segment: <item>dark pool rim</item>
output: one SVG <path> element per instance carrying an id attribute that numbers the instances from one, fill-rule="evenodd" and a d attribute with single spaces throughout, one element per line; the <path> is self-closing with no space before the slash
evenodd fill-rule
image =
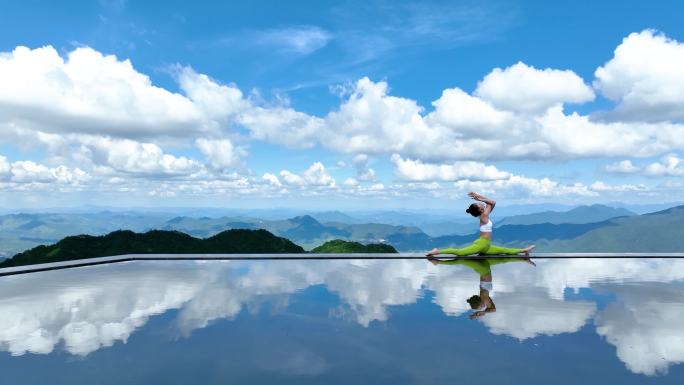
<path id="1" fill-rule="evenodd" d="M 376 260 L 427 259 L 423 253 L 394 253 L 362 254 L 319 254 L 308 253 L 304 254 L 134 254 L 82 259 L 49 263 L 18 266 L 0 269 L 0 277 L 6 276 L 55 270 L 134 261 L 219 261 L 242 260 Z M 609 259 L 642 258 L 646 259 L 657 258 L 684 258 L 684 253 L 534 253 L 529 256 L 536 259 Z M 509 255 L 492 255 L 488 256 L 470 256 L 467 258 L 491 258 L 512 257 Z M 439 258 L 449 259 L 444 255 Z"/>

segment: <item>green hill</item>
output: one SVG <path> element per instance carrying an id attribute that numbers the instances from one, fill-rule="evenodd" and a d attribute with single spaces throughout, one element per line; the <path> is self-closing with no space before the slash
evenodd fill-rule
<path id="1" fill-rule="evenodd" d="M 328 241 L 321 245 L 311 250 L 312 253 L 397 253 L 396 249 L 392 246 L 387 244 L 371 244 L 365 245 L 358 242 L 353 242 L 337 239 L 335 240 Z"/>
<path id="2" fill-rule="evenodd" d="M 137 233 L 126 230 L 116 231 L 103 236 L 80 235 L 67 237 L 54 244 L 48 246 L 42 245 L 15 255 L 11 258 L 0 262 L 0 267 L 6 267 L 116 255 L 129 254 L 172 254 L 193 253 L 197 254 L 224 253 L 228 254 L 237 253 L 303 253 L 304 249 L 288 240 L 276 236 L 265 230 L 256 230 L 234 229 L 221 232 L 209 238 L 201 239 L 176 231 L 155 230 L 144 233 Z"/>
<path id="3" fill-rule="evenodd" d="M 562 252 L 580 251 L 587 252 L 682 252 L 684 248 L 684 206 L 679 206 L 658 212 L 623 218 L 616 218 L 609 221 L 611 225 L 591 230 L 573 239 L 552 241 L 545 245 L 542 249 Z"/>
<path id="4" fill-rule="evenodd" d="M 618 217 L 629 216 L 634 216 L 635 212 L 622 208 L 617 208 L 599 204 L 585 206 L 580 206 L 564 212 L 554 211 L 547 211 L 522 215 L 508 216 L 496 222 L 495 227 L 507 225 L 527 225 L 547 223 L 556 224 L 582 224 L 599 222 Z"/>

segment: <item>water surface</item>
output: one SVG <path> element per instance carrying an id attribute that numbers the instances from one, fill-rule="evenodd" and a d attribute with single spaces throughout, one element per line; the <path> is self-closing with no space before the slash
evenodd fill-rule
<path id="1" fill-rule="evenodd" d="M 0 277 L 0 372 L 8 384 L 81 384 L 368 383 L 467 383 L 471 384 L 564 383 L 678 384 L 684 382 L 684 294 L 684 259 L 585 259 L 537 260 L 536 268 L 520 261 L 493 266 L 493 289 L 490 293 L 497 310 L 475 319 L 466 299 L 480 292 L 479 276 L 467 266 L 433 265 L 423 260 L 401 260 L 148 262 L 141 261 Z"/>

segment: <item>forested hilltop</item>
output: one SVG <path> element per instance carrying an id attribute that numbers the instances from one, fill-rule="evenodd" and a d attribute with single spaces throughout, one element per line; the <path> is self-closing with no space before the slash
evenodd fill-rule
<path id="1" fill-rule="evenodd" d="M 312 253 L 397 253 L 397 250 L 392 245 L 386 244 L 371 244 L 365 245 L 358 242 L 353 242 L 336 239 L 324 243 L 324 244 L 311 250 Z"/>
<path id="2" fill-rule="evenodd" d="M 127 230 L 119 230 L 102 236 L 80 235 L 67 237 L 54 244 L 37 246 L 0 262 L 0 268 L 63 261 L 128 254 L 261 254 L 306 253 L 302 247 L 285 238 L 276 236 L 266 230 L 231 229 L 207 238 L 197 238 L 178 231 L 154 230 L 143 233 L 137 233 Z M 360 243 L 340 240 L 332 240 L 316 248 L 311 252 L 320 253 L 394 253 L 398 252 L 391 245 L 381 244 L 364 245 Z"/>
<path id="3" fill-rule="evenodd" d="M 208 238 L 200 239 L 178 231 L 155 230 L 144 233 L 137 233 L 126 230 L 116 231 L 103 236 L 80 235 L 67 237 L 52 245 L 47 246 L 42 245 L 20 253 L 9 259 L 0 262 L 0 267 L 6 267 L 108 256 L 130 254 L 208 254 L 219 253 L 224 254 L 247 253 L 305 253 L 304 249 L 285 238 L 278 237 L 265 230 L 231 229 L 227 230 Z"/>

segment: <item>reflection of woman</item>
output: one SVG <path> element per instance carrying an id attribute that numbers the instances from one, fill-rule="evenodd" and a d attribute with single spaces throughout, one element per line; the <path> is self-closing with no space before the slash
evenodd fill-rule
<path id="1" fill-rule="evenodd" d="M 491 267 L 493 265 L 518 261 L 523 261 L 535 266 L 537 265 L 531 261 L 529 257 L 489 258 L 485 259 L 463 259 L 439 260 L 433 257 L 427 258 L 434 264 L 458 264 L 467 266 L 471 268 L 480 275 L 480 290 L 479 295 L 474 295 L 466 300 L 474 311 L 468 318 L 472 319 L 483 316 L 488 313 L 497 311 L 495 305 L 490 296 L 490 291 L 493 289 Z"/>
<path id="2" fill-rule="evenodd" d="M 441 249 L 435 248 L 426 254 L 432 256 L 440 254 L 452 254 L 462 256 L 474 254 L 486 255 L 507 254 L 517 254 L 524 253 L 526 256 L 536 245 L 531 245 L 525 248 L 507 248 L 491 244 L 492 234 L 492 224 L 489 215 L 497 202 L 474 192 L 467 193 L 471 198 L 484 203 L 474 203 L 470 205 L 466 212 L 480 219 L 480 237 L 470 245 L 459 249 L 453 248 Z"/>

